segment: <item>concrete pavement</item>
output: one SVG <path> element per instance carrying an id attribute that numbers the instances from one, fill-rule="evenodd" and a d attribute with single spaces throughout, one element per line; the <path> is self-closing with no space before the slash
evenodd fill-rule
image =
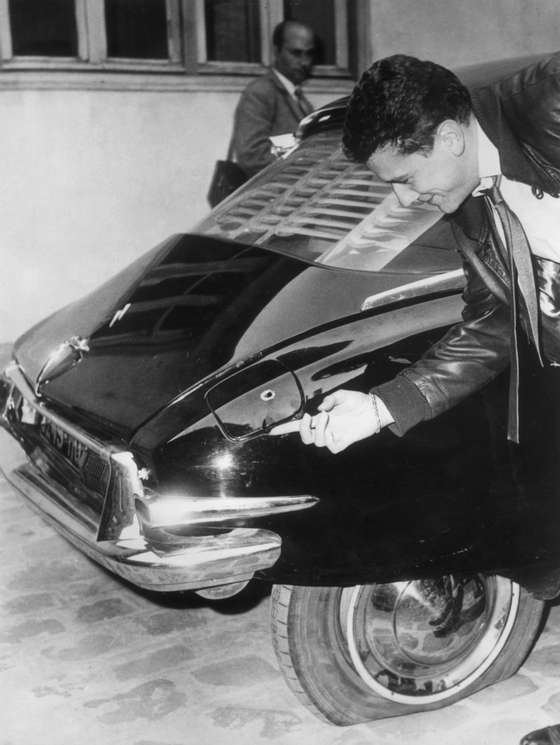
<path id="1" fill-rule="evenodd" d="M 82 556 L 30 510 L 4 479 L 0 483 L 0 584 L 3 589 L 0 610 L 0 745 L 242 745 L 321 743 L 325 745 L 400 745 L 413 742 L 418 745 L 514 745 L 525 731 L 560 719 L 560 607 L 553 606 L 535 650 L 517 675 L 460 703 L 438 711 L 343 728 L 326 725 L 305 710 L 285 686 L 272 651 L 269 630 L 269 601 L 267 589 L 259 585 L 239 597 L 213 604 L 188 593 L 162 596 L 137 592 Z"/>
<path id="2" fill-rule="evenodd" d="M 142 593 L 113 577 L 76 551 L 37 516 L 0 475 L 0 745 L 271 745 L 377 745 L 516 745 L 524 732 L 560 720 L 560 604 L 551 604 L 546 625 L 530 657 L 515 676 L 464 701 L 438 711 L 341 728 L 320 722 L 297 701 L 283 681 L 271 646 L 268 588 L 254 583 L 234 599 L 212 603 L 189 593 L 166 595 Z M 6 360 L 8 347 L 0 344 L 0 363 Z"/>

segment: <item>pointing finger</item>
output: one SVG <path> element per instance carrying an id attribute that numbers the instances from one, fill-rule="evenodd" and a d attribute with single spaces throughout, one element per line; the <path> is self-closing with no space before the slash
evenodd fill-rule
<path id="1" fill-rule="evenodd" d="M 268 434 L 274 436 L 286 434 L 300 432 L 300 420 L 290 420 L 290 421 L 282 423 L 273 427 L 269 430 Z"/>

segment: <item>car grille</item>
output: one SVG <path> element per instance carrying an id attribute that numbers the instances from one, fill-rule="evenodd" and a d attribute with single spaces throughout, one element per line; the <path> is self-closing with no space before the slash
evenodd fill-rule
<path id="1" fill-rule="evenodd" d="M 337 242 L 358 225 L 389 194 L 389 187 L 377 179 L 373 173 L 363 165 L 350 162 L 343 154 L 339 146 L 340 134 L 327 132 L 301 144 L 266 182 L 244 192 L 236 199 L 230 201 L 224 210 L 215 212 L 215 220 L 221 234 L 233 239 L 243 234 L 258 234 L 258 238 L 252 242 L 259 244 L 274 236 L 302 235 Z"/>
<path id="2" fill-rule="evenodd" d="M 11 431 L 15 434 L 34 466 L 49 480 L 60 484 L 69 494 L 78 494 L 83 507 L 87 509 L 92 518 L 100 518 L 109 489 L 111 478 L 111 452 L 100 443 L 86 435 L 66 421 L 46 408 L 44 404 L 35 403 L 31 396 L 25 396 L 20 387 L 14 386 L 11 391 L 9 403 L 4 412 L 4 417 Z"/>

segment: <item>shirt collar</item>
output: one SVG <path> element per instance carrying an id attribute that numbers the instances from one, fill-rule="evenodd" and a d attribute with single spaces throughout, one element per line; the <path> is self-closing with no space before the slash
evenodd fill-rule
<path id="1" fill-rule="evenodd" d="M 275 68 L 272 68 L 274 73 L 277 77 L 281 83 L 286 89 L 291 96 L 294 96 L 295 89 L 296 87 L 294 83 L 293 83 Z"/>
<path id="2" fill-rule="evenodd" d="M 483 191 L 491 188 L 495 177 L 501 175 L 501 170 L 499 154 L 498 150 L 488 137 L 480 125 L 476 120 L 477 147 L 478 149 L 478 171 L 480 179 L 479 184 L 472 193 L 472 196 L 480 196 Z"/>

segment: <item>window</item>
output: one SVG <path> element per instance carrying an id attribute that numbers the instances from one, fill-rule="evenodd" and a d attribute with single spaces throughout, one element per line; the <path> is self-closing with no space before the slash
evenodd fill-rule
<path id="1" fill-rule="evenodd" d="M 165 0 L 105 0 L 105 24 L 107 40 L 107 56 L 111 58 L 166 59 L 168 55 L 166 5 Z"/>
<path id="2" fill-rule="evenodd" d="M 77 56 L 77 31 L 73 0 L 47 0 L 40 4 L 33 0 L 10 0 L 10 20 L 13 54 L 19 56 L 32 56 L 73 57 Z"/>
<path id="3" fill-rule="evenodd" d="M 212 75 L 217 74 L 255 74 L 273 61 L 272 32 L 277 23 L 285 19 L 298 20 L 309 25 L 316 31 L 318 43 L 315 76 L 349 77 L 349 49 L 355 49 L 360 12 L 366 0 L 0 0 L 0 63 L 3 69 L 87 69 L 95 66 L 107 70 L 156 70 L 160 72 Z"/>
<path id="4" fill-rule="evenodd" d="M 286 19 L 300 21 L 310 26 L 316 32 L 317 40 L 317 49 L 316 64 L 325 65 L 337 65 L 336 44 L 336 29 L 337 25 L 345 27 L 347 24 L 345 4 L 336 3 L 332 0 L 325 0 L 317 2 L 301 2 L 301 0 L 284 0 L 284 15 Z M 348 60 L 344 59 L 343 65 Z"/>
<path id="5" fill-rule="evenodd" d="M 261 59 L 261 24 L 260 9 L 258 5 L 250 0 L 206 0 L 204 4 L 204 18 L 206 59 L 212 61 L 219 61 L 260 63 Z"/>
<path id="6" fill-rule="evenodd" d="M 278 0 L 271 2 L 252 0 L 197 0 L 198 11 L 197 15 L 200 31 L 197 41 L 197 61 L 202 72 L 209 72 L 218 70 L 236 72 L 251 72 L 244 64 L 270 64 L 273 58 L 271 39 L 273 27 L 284 19 L 301 21 L 313 28 L 317 36 L 317 53 L 315 73 L 321 75 L 348 75 L 349 61 L 348 57 L 349 7 L 354 4 L 351 0 Z"/>

